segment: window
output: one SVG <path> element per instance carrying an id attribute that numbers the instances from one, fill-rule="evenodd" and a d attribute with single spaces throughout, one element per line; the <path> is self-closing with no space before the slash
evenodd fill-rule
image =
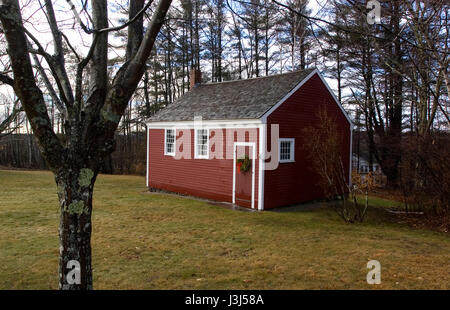
<path id="1" fill-rule="evenodd" d="M 208 157 L 209 140 L 209 136 L 208 129 L 196 129 L 195 140 L 195 158 L 202 158 L 207 159 Z"/>
<path id="2" fill-rule="evenodd" d="M 281 163 L 290 162 L 294 162 L 295 159 L 294 154 L 294 139 L 292 138 L 280 138 L 279 141 L 279 162 Z"/>
<path id="3" fill-rule="evenodd" d="M 165 149 L 164 154 L 167 155 L 171 156 L 175 156 L 175 129 L 166 129 L 165 132 Z"/>

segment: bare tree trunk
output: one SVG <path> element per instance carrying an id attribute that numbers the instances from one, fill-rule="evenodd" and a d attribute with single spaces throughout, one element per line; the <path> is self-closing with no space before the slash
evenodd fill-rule
<path id="1" fill-rule="evenodd" d="M 8 52 L 14 77 L 13 87 L 22 104 L 46 162 L 55 175 L 61 212 L 60 221 L 60 250 L 59 283 L 60 289 L 93 289 L 91 253 L 91 223 L 93 188 L 99 168 L 107 157 L 115 150 L 115 133 L 126 108 L 144 73 L 147 62 L 172 0 L 161 0 L 155 9 L 142 42 L 137 48 L 132 48 L 138 38 L 129 38 L 128 43 L 130 59 L 119 68 L 108 90 L 107 69 L 107 60 L 108 32 L 113 30 L 107 28 L 107 0 L 97 0 L 92 2 L 93 20 L 96 29 L 88 55 L 77 66 L 75 94 L 73 95 L 70 83 L 65 83 L 67 75 L 64 65 L 64 58 L 61 41 L 61 33 L 55 20 L 51 1 L 46 1 L 48 21 L 54 38 L 57 57 L 50 55 L 38 45 L 52 69 L 64 102 L 64 108 L 67 113 L 64 126 L 65 139 L 61 140 L 55 133 L 49 117 L 43 95 L 36 82 L 29 54 L 28 45 L 18 0 L 2 0 L 0 4 L 0 19 L 8 46 Z M 83 96 L 83 71 L 90 60 L 94 60 L 90 78 L 90 87 L 88 96 Z M 73 272 L 79 270 L 79 280 Z"/>
<path id="2" fill-rule="evenodd" d="M 91 239 L 92 225 L 91 221 L 93 190 L 97 173 L 87 168 L 83 168 L 81 163 L 71 165 L 55 176 L 55 179 L 57 184 L 60 207 L 60 219 L 59 234 L 60 244 L 59 277 L 60 289 L 65 289 L 84 290 L 93 288 L 92 273 L 91 244 Z M 70 278 L 71 274 L 69 270 L 73 270 L 74 266 L 71 262 L 75 262 L 77 269 L 79 266 L 79 279 Z"/>

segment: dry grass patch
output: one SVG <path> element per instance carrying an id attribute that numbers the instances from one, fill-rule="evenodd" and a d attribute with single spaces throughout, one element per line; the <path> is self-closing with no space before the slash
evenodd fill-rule
<path id="1" fill-rule="evenodd" d="M 369 289 L 449 289 L 450 240 L 446 234 L 412 228 L 391 221 L 381 209 L 373 209 L 368 215 L 367 223 L 346 225 L 332 210 L 321 208 L 302 211 L 302 206 L 279 212 L 265 212 L 253 213 L 233 211 L 203 201 L 163 194 L 146 194 L 144 177 L 100 175 L 94 193 L 93 234 L 94 287 L 98 289 Z M 55 183 L 49 172 L 0 171 L 0 289 L 57 289 L 58 240 L 57 235 L 59 217 Z M 382 267 L 382 284 L 376 287 L 366 284 L 366 263 L 372 259 L 380 260 Z"/>

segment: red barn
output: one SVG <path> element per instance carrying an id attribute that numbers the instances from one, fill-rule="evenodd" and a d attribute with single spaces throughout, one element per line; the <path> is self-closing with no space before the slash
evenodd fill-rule
<path id="1" fill-rule="evenodd" d="M 317 69 L 309 69 L 300 71 L 251 79 L 216 83 L 200 84 L 200 72 L 191 71 L 191 90 L 150 118 L 148 122 L 147 186 L 152 190 L 161 190 L 232 203 L 240 206 L 262 210 L 323 198 L 323 194 L 317 183 L 317 176 L 311 168 L 311 163 L 302 145 L 307 138 L 303 129 L 318 123 L 317 113 L 322 106 L 336 119 L 338 129 L 345 136 L 341 154 L 350 179 L 351 167 L 351 141 L 352 123 Z"/>

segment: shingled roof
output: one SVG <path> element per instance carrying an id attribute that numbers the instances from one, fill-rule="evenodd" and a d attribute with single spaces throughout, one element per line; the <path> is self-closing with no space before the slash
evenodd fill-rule
<path id="1" fill-rule="evenodd" d="M 200 84 L 179 98 L 173 103 L 162 109 L 149 119 L 150 122 L 163 121 L 192 121 L 195 116 L 201 116 L 203 120 L 253 119 L 259 118 L 308 76 L 315 68 L 299 71 L 257 78 L 216 83 Z"/>

